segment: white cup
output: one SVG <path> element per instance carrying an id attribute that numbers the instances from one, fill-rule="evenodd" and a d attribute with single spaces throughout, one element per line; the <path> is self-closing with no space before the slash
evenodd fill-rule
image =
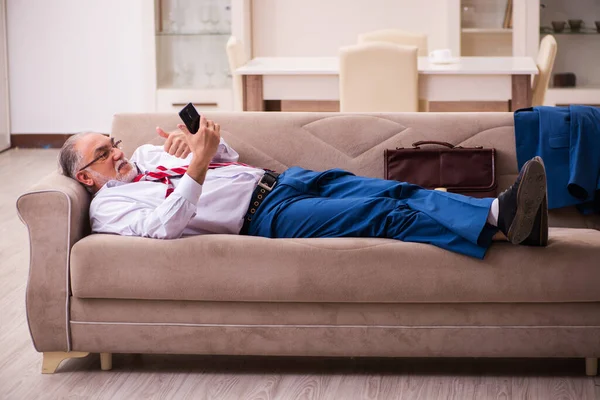
<path id="1" fill-rule="evenodd" d="M 429 57 L 430 61 L 434 62 L 435 63 L 444 62 L 448 62 L 452 60 L 452 56 L 451 51 L 450 49 L 437 49 L 439 50 L 434 50 L 430 52 Z"/>

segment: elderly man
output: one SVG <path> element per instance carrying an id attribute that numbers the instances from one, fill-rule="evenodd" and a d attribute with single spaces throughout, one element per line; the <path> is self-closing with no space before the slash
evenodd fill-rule
<path id="1" fill-rule="evenodd" d="M 94 195 L 89 209 L 92 232 L 168 239 L 201 234 L 243 234 L 273 238 L 308 237 L 378 237 L 432 244 L 445 249 L 482 259 L 498 230 L 513 244 L 544 245 L 547 239 L 547 218 L 540 215 L 546 191 L 545 169 L 540 158 L 534 158 L 524 165 L 516 182 L 496 199 L 477 199 L 455 194 L 429 190 L 407 183 L 360 177 L 338 169 L 315 173 L 295 166 L 279 174 L 236 162 L 239 155 L 220 138 L 220 125 L 202 117 L 199 132 L 191 135 L 184 125 L 178 125 L 179 131 L 168 134 L 158 127 L 156 132 L 167 140 L 163 146 L 142 145 L 128 161 L 119 149 L 119 142 L 100 134 L 86 133 L 73 136 L 63 146 L 59 158 L 64 174 L 80 182 Z"/>

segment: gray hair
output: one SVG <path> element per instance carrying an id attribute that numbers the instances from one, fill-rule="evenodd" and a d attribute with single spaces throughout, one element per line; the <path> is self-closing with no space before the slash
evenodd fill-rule
<path id="1" fill-rule="evenodd" d="M 59 153 L 58 159 L 61 170 L 64 175 L 76 180 L 76 176 L 79 170 L 83 156 L 74 148 L 78 140 L 83 137 L 95 132 L 85 131 L 87 132 L 81 132 L 71 136 L 66 140 Z M 88 192 L 92 193 L 93 188 L 82 184 Z"/>
<path id="2" fill-rule="evenodd" d="M 82 132 L 71 136 L 66 140 L 60 151 L 58 158 L 59 164 L 63 174 L 71 178 L 76 179 L 76 175 L 79 169 L 83 155 L 78 152 L 75 148 L 75 146 L 78 140 L 83 137 L 93 133 L 94 132 Z"/>

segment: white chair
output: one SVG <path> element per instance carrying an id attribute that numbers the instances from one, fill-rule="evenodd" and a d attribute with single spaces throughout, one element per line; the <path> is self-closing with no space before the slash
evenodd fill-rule
<path id="1" fill-rule="evenodd" d="M 557 52 L 557 43 L 555 38 L 551 35 L 547 35 L 542 39 L 536 61 L 539 72 L 535 77 L 534 75 L 532 91 L 532 106 L 536 106 L 543 105 L 553 68 Z"/>
<path id="2" fill-rule="evenodd" d="M 231 36 L 228 41 L 226 47 L 230 71 L 232 75 L 234 102 L 234 111 L 243 111 L 243 90 L 242 75 L 235 75 L 235 70 L 241 66 L 247 61 L 246 59 L 242 42 L 234 36 Z"/>
<path id="3" fill-rule="evenodd" d="M 387 29 L 385 30 L 380 30 L 361 34 L 358 38 L 358 43 L 360 44 L 370 42 L 388 42 L 408 46 L 416 46 L 418 49 L 418 56 L 428 56 L 428 44 L 427 35 L 403 31 L 395 29 Z"/>
<path id="4" fill-rule="evenodd" d="M 340 71 L 339 75 L 340 107 L 340 112 L 418 112 L 418 83 L 417 46 L 401 46 L 389 43 L 374 42 L 344 47 L 340 49 Z"/>

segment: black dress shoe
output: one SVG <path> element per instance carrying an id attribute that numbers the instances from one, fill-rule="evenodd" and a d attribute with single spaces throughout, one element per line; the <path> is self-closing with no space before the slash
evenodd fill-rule
<path id="1" fill-rule="evenodd" d="M 547 197 L 545 196 L 539 208 L 535 218 L 531 233 L 521 244 L 529 246 L 540 246 L 545 247 L 548 243 L 548 218 Z"/>
<path id="2" fill-rule="evenodd" d="M 548 208 L 547 195 L 545 195 L 538 209 L 530 235 L 521 243 L 522 245 L 533 246 L 547 246 L 548 242 Z M 541 162 L 544 166 L 543 160 L 537 156 L 533 158 Z"/>
<path id="3" fill-rule="evenodd" d="M 536 216 L 546 194 L 546 177 L 544 165 L 540 158 L 536 157 L 528 162 L 523 166 L 515 183 L 505 191 L 498 196 L 499 215 L 498 218 L 498 227 L 511 243 L 518 244 L 526 240 L 530 235 L 534 227 Z"/>

